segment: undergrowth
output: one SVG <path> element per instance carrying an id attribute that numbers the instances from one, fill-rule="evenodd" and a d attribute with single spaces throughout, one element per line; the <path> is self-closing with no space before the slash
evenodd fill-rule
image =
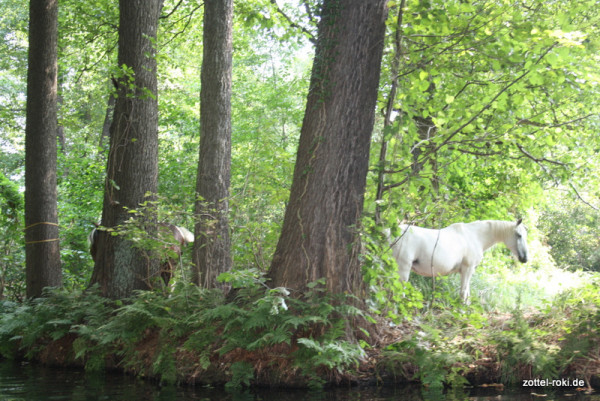
<path id="1" fill-rule="evenodd" d="M 363 274 L 372 294 L 369 304 L 371 312 L 382 317 L 390 326 L 377 366 L 378 375 L 389 374 L 395 380 L 418 381 L 431 390 L 464 386 L 466 378 L 479 382 L 500 382 L 507 385 L 515 385 L 522 379 L 569 377 L 587 380 L 589 386 L 592 375 L 600 376 L 600 296 L 598 292 L 599 275 L 588 272 L 560 270 L 552 261 L 539 233 L 531 229 L 531 258 L 528 264 L 518 264 L 505 247 L 499 246 L 486 253 L 471 282 L 470 305 L 465 305 L 459 300 L 460 274 L 432 279 L 412 274 L 408 283 L 401 282 L 387 241 L 378 228 L 372 228 L 363 234 L 365 249 Z"/>
<path id="2" fill-rule="evenodd" d="M 488 373 L 484 380 L 509 385 L 517 385 L 524 379 L 569 377 L 586 380 L 589 386 L 591 377 L 600 373 L 600 296 L 597 289 L 600 279 L 596 275 L 585 284 L 563 292 L 541 311 L 521 306 L 518 299 L 514 309 L 508 313 L 489 312 L 477 301 L 468 307 L 453 303 L 454 298 L 434 293 L 432 305 L 410 324 L 410 334 L 388 345 L 383 349 L 379 369 L 391 372 L 395 377 L 410 381 L 418 381 L 430 389 L 442 389 L 446 387 L 461 387 L 467 383 L 465 378 L 480 375 L 483 368 Z"/>
<path id="3" fill-rule="evenodd" d="M 162 292 L 140 292 L 133 298 L 119 302 L 102 298 L 94 288 L 84 292 L 49 290 L 39 299 L 18 303 L 4 301 L 0 303 L 0 353 L 3 357 L 43 360 L 47 349 L 70 338 L 72 346 L 64 351 L 65 357 L 91 371 L 118 367 L 142 377 L 152 377 L 166 383 L 187 382 L 224 384 L 231 388 L 262 384 L 318 386 L 358 376 L 366 364 L 374 368 L 373 376 L 386 380 L 419 381 L 430 389 L 465 386 L 468 378 L 518 385 L 520 379 L 569 377 L 588 380 L 600 370 L 600 296 L 597 290 L 600 278 L 592 275 L 581 285 L 562 292 L 539 309 L 524 305 L 517 299 L 514 308 L 508 312 L 488 310 L 476 297 L 470 306 L 462 305 L 448 288 L 452 283 L 442 279 L 427 293 L 419 310 L 407 309 L 403 319 L 380 319 L 380 330 L 389 334 L 379 348 L 370 348 L 366 342 L 356 340 L 369 334 L 357 322 L 373 321 L 355 306 L 355 300 L 351 296 L 327 294 L 322 281 L 311 284 L 309 291 L 299 297 L 293 297 L 283 288 L 268 288 L 258 271 L 248 270 L 220 276 L 234 288 L 226 297 L 221 290 L 205 290 L 189 284 L 179 283 L 167 298 Z"/>
<path id="4" fill-rule="evenodd" d="M 73 336 L 72 361 L 84 364 L 87 370 L 103 370 L 110 363 L 141 376 L 154 377 L 165 383 L 186 380 L 179 372 L 185 371 L 195 377 L 212 376 L 208 381 L 228 383 L 230 387 L 249 386 L 262 374 L 262 381 L 280 379 L 283 375 L 299 377 L 308 385 L 319 386 L 328 379 L 356 369 L 365 354 L 358 342 L 348 340 L 349 322 L 363 318 L 361 311 L 352 305 L 352 300 L 347 296 L 333 296 L 326 293 L 322 281 L 311 284 L 309 291 L 299 298 L 293 297 L 283 288 L 270 289 L 264 286 L 264 279 L 252 273 L 243 272 L 239 275 L 229 274 L 222 278 L 233 283 L 245 274 L 245 287 L 235 289 L 227 299 L 219 290 L 204 290 L 189 284 L 179 284 L 168 298 L 160 292 L 140 292 L 133 298 L 116 303 L 100 297 L 94 289 L 84 292 L 68 292 L 64 290 L 48 290 L 42 298 L 20 304 L 5 302 L 0 305 L 0 352 L 3 357 L 14 358 L 40 359 L 44 348 L 67 335 Z M 193 366 L 183 366 L 191 361 Z"/>
<path id="5" fill-rule="evenodd" d="M 492 331 L 489 336 L 490 342 L 495 345 L 501 371 L 501 382 L 511 385 L 516 385 L 522 378 L 545 378 L 556 377 L 563 361 L 559 360 L 558 355 L 560 348 L 552 337 L 551 322 L 544 316 L 530 316 L 531 321 L 525 318 L 522 310 L 518 308 L 513 311 L 511 318 L 506 321 L 501 329 Z"/>

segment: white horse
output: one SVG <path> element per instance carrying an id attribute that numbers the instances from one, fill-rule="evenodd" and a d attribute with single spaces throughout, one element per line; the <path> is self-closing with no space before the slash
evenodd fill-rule
<path id="1" fill-rule="evenodd" d="M 440 230 L 423 228 L 409 225 L 400 225 L 401 233 L 400 237 L 392 239 L 389 229 L 384 230 L 390 241 L 393 255 L 397 262 L 401 279 L 408 282 L 411 269 L 420 275 L 431 277 L 447 275 L 453 273 L 461 273 L 461 288 L 460 293 L 462 300 L 466 302 L 470 294 L 470 281 L 476 267 L 482 259 L 485 251 L 499 242 L 503 242 L 522 263 L 526 263 L 528 258 L 527 241 L 527 231 L 520 218 L 517 222 L 490 220 L 453 224 Z"/>

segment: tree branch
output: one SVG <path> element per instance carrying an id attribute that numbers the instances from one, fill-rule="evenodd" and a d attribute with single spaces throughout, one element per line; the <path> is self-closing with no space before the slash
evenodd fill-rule
<path id="1" fill-rule="evenodd" d="M 540 123 L 526 119 L 522 119 L 517 122 L 518 125 L 526 125 L 533 126 L 541 128 L 555 128 L 560 127 L 584 120 L 594 115 L 595 114 L 589 114 L 567 121 L 560 123 L 552 124 L 548 124 Z"/>
<path id="2" fill-rule="evenodd" d="M 509 83 L 509 84 L 504 87 L 486 104 L 476 113 L 468 120 L 455 130 L 441 143 L 432 150 L 431 153 L 434 153 L 444 146 L 455 136 L 474 121 L 485 111 L 490 108 L 494 101 L 496 101 L 500 96 L 523 78 L 528 75 L 531 71 L 527 70 Z M 538 64 L 559 42 L 555 42 L 550 46 L 549 46 L 541 56 L 536 60 L 535 64 Z"/>
<path id="3" fill-rule="evenodd" d="M 597 211 L 599 211 L 600 209 L 595 206 L 591 204 L 585 200 L 583 198 L 572 183 L 569 183 L 569 185 L 576 195 L 581 202 L 590 207 L 594 210 Z"/>
<path id="4" fill-rule="evenodd" d="M 277 0 L 271 0 L 271 2 L 276 8 L 279 13 L 287 20 L 291 27 L 298 29 L 299 29 L 308 36 L 308 39 L 311 43 L 316 44 L 316 39 L 312 33 L 307 29 L 305 27 L 301 26 L 293 21 L 278 5 L 276 1 Z"/>
<path id="5" fill-rule="evenodd" d="M 158 18 L 162 19 L 166 19 L 168 18 L 173 14 L 174 14 L 179 7 L 180 7 L 183 2 L 183 0 L 180 0 L 175 6 L 169 13 L 165 15 L 162 15 Z"/>
<path id="6" fill-rule="evenodd" d="M 528 158 L 532 160 L 538 164 L 544 163 L 548 163 L 556 165 L 563 167 L 568 167 L 565 163 L 545 158 L 537 158 L 527 151 L 525 150 L 523 146 L 517 143 L 516 145 L 519 150 Z"/>
<path id="7" fill-rule="evenodd" d="M 385 136 L 385 128 L 392 126 L 393 122 L 391 117 L 394 107 L 398 83 L 398 73 L 401 59 L 402 47 L 402 29 L 403 13 L 405 5 L 405 0 L 402 0 L 398 10 L 397 23 L 394 42 L 394 56 L 391 61 L 391 75 L 392 79 L 390 91 L 387 101 L 384 120 L 384 134 L 382 140 L 380 151 L 376 198 L 376 204 L 375 219 L 378 224 L 380 221 L 380 206 L 377 201 L 381 200 L 385 191 L 385 163 L 388 143 Z"/>
<path id="8" fill-rule="evenodd" d="M 311 9 L 308 1 L 305 0 L 301 2 L 304 4 L 304 5 L 310 22 L 316 25 L 317 22 Z"/>

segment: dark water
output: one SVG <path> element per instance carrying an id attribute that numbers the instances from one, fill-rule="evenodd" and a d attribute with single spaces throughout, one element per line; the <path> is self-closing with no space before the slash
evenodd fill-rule
<path id="1" fill-rule="evenodd" d="M 374 401 L 407 400 L 493 400 L 523 401 L 536 400 L 571 400 L 600 401 L 600 395 L 588 395 L 575 391 L 554 393 L 538 389 L 523 391 L 523 389 L 498 391 L 493 389 L 473 389 L 458 393 L 434 394 L 425 392 L 418 386 L 388 387 L 362 389 L 350 388 L 325 391 L 289 391 L 261 390 L 232 393 L 219 389 L 196 387 L 161 386 L 123 375 L 117 374 L 87 374 L 83 371 L 46 368 L 31 364 L 8 361 L 0 361 L 0 401 L 11 400 L 108 400 L 112 401 L 151 400 L 185 400 L 246 401 L 265 400 L 288 401 L 312 400 L 319 401 Z"/>

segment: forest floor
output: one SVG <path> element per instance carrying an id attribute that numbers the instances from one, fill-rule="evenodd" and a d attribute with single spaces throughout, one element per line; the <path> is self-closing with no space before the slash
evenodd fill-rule
<path id="1" fill-rule="evenodd" d="M 490 340 L 489 334 L 470 334 L 481 330 L 514 333 L 514 316 L 507 314 L 487 315 L 489 326 L 484 329 L 470 327 L 441 334 L 426 323 L 415 319 L 396 326 L 384 325 L 377 327 L 378 339 L 355 365 L 347 365 L 346 369 L 318 367 L 312 376 L 294 362 L 294 353 L 298 351 L 297 343 L 275 345 L 252 350 L 236 348 L 222 355 L 217 344 L 211 345 L 210 352 L 195 352 L 184 347 L 185 339 L 169 344 L 157 328 L 148 328 L 132 350 L 122 354 L 116 353 L 104 355 L 104 365 L 107 370 L 116 370 L 151 380 L 163 381 L 167 370 L 173 369 L 175 380 L 178 384 L 224 386 L 233 381 L 241 386 L 304 388 L 316 385 L 321 386 L 351 385 L 366 386 L 406 383 L 420 383 L 426 386 L 430 385 L 495 387 L 501 390 L 505 385 L 519 387 L 527 383 L 536 387 L 564 387 L 569 390 L 589 392 L 600 389 L 600 339 L 594 339 L 593 344 L 585 355 L 573 355 L 560 370 L 543 371 L 539 365 L 544 363 L 543 352 L 552 353 L 556 358 L 566 346 L 564 337 L 558 331 L 543 338 L 544 346 L 522 340 L 523 349 L 516 349 L 525 359 L 517 360 L 505 350 L 500 336 Z M 38 345 L 40 351 L 34 359 L 45 365 L 65 367 L 84 367 L 84 360 L 75 358 L 76 334 L 68 334 L 58 339 Z M 172 348 L 174 358 L 161 369 L 157 369 L 166 346 Z M 523 316 L 529 327 L 539 325 L 539 315 Z"/>
<path id="2" fill-rule="evenodd" d="M 423 384 L 432 379 L 424 369 L 442 376 L 444 384 L 502 388 L 506 385 L 520 387 L 527 383 L 536 383 L 534 387 L 552 387 L 563 386 L 576 388 L 580 391 L 600 390 L 600 339 L 594 339 L 594 344 L 585 355 L 576 350 L 570 358 L 563 354 L 569 346 L 559 329 L 550 335 L 543 335 L 539 342 L 526 339 L 515 332 L 520 330 L 514 327 L 514 315 L 507 313 L 492 313 L 487 315 L 488 325 L 484 328 L 471 326 L 459 331 L 450 329 L 445 333 L 434 333 L 439 329 L 425 328 L 418 322 L 407 322 L 400 326 L 386 328 L 380 345 L 372 353 L 368 371 L 376 371 L 378 377 L 383 376 L 385 381 L 417 381 Z M 541 319 L 538 313 L 522 316 L 522 322 L 531 327 L 536 327 Z M 398 350 L 404 350 L 413 346 L 421 356 L 405 358 Z M 545 362 L 552 363 L 564 357 L 562 366 L 558 369 L 543 366 Z M 507 349 L 507 343 L 513 340 L 512 349 Z M 441 337 L 431 340 L 432 332 Z M 422 362 L 426 359 L 431 359 L 431 365 Z M 505 340 L 503 332 L 512 340 Z M 409 347 L 396 347 L 403 343 Z M 543 379 L 549 385 L 540 384 Z M 548 356 L 548 360 L 544 362 L 544 356 Z M 518 358 L 515 353 L 521 353 Z"/>
<path id="3" fill-rule="evenodd" d="M 467 307 L 444 291 L 426 305 L 422 304 L 389 319 L 363 311 L 353 305 L 353 298 L 344 295 L 332 296 L 315 286 L 300 298 L 291 297 L 283 289 L 266 289 L 260 285 L 245 288 L 228 297 L 218 290 L 203 290 L 191 284 L 178 286 L 167 296 L 159 291 L 144 291 L 126 301 L 110 301 L 91 290 L 77 291 L 61 289 L 50 291 L 43 298 L 23 303 L 0 301 L 0 355 L 6 358 L 31 360 L 50 366 L 83 368 L 89 371 L 118 370 L 134 376 L 164 383 L 240 387 L 288 387 L 301 388 L 343 385 L 370 386 L 405 383 L 418 383 L 429 388 L 476 386 L 521 387 L 525 383 L 537 387 L 566 387 L 588 391 L 600 389 L 600 276 L 533 306 L 517 303 L 508 308 L 496 309 L 479 301 Z"/>

